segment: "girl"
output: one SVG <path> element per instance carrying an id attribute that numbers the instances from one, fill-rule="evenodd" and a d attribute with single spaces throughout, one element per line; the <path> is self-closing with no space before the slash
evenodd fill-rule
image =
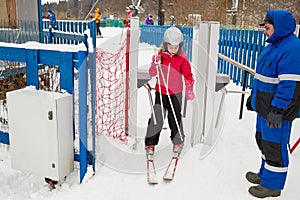
<path id="1" fill-rule="evenodd" d="M 185 79 L 186 95 L 187 100 L 193 100 L 194 98 L 193 86 L 194 82 L 190 64 L 182 49 L 183 36 L 180 30 L 174 26 L 166 30 L 163 40 L 163 45 L 158 55 L 153 55 L 151 66 L 148 73 L 152 76 L 158 76 L 155 88 L 155 103 L 153 108 L 154 112 L 149 120 L 146 135 L 145 142 L 147 157 L 154 154 L 154 146 L 158 144 L 160 133 L 163 126 L 164 119 L 167 115 L 169 126 L 171 130 L 171 135 L 170 137 L 173 144 L 173 151 L 179 155 L 183 147 L 184 141 L 184 135 L 182 125 L 181 114 L 183 83 L 182 77 Z M 154 124 L 153 115 L 155 115 L 156 120 L 156 124 Z"/>

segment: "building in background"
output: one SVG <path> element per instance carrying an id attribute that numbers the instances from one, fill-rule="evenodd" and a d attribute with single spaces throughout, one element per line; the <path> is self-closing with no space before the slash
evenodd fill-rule
<path id="1" fill-rule="evenodd" d="M 33 0 L 29 1 L 19 0 L 0 0 L 0 28 L 7 28 L 2 30 L 0 33 L 0 42 L 20 43 L 27 42 L 21 39 L 23 35 L 28 34 L 27 41 L 40 41 L 42 36 L 41 35 L 42 31 L 41 24 L 41 0 Z"/>

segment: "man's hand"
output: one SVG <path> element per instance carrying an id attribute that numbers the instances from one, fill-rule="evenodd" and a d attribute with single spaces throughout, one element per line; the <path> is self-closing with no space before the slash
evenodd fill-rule
<path id="1" fill-rule="evenodd" d="M 267 116 L 267 126 L 269 126 L 271 128 L 281 128 L 283 115 L 282 114 L 282 110 L 275 107 Z"/>
<path id="2" fill-rule="evenodd" d="M 251 103 L 252 95 L 250 95 L 247 99 L 246 104 L 247 110 L 252 111 L 254 110 Z"/>

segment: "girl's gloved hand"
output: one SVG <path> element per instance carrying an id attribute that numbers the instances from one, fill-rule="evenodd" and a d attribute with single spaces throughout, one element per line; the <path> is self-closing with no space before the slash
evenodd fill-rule
<path id="1" fill-rule="evenodd" d="M 159 64 L 161 60 L 161 55 L 153 55 L 152 58 L 152 63 L 157 64 Z"/>
<path id="2" fill-rule="evenodd" d="M 195 97 L 195 95 L 193 91 L 193 88 L 186 88 L 186 99 L 189 100 L 193 100 Z"/>
<path id="3" fill-rule="evenodd" d="M 149 69 L 149 73 L 151 77 L 152 75 L 152 77 L 157 75 L 157 71 L 156 66 L 157 68 L 156 64 L 152 63 Z"/>

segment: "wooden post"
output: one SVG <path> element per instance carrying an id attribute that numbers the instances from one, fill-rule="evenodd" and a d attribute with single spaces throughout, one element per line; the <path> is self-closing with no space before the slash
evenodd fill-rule
<path id="1" fill-rule="evenodd" d="M 16 20 L 16 7 L 15 0 L 6 0 L 6 5 L 8 17 L 8 24 L 10 28 L 15 28 L 17 27 Z"/>

